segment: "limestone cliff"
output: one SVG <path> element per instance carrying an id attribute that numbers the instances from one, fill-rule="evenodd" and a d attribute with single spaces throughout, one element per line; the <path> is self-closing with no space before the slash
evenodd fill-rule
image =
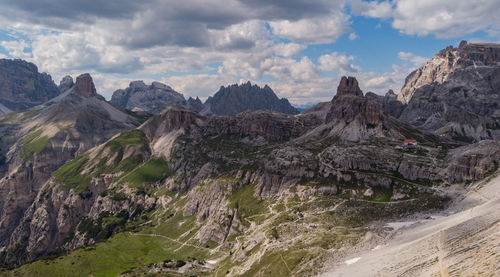
<path id="1" fill-rule="evenodd" d="M 236 84 L 226 87 L 222 87 L 212 96 L 208 98 L 204 105 L 205 106 L 201 113 L 207 115 L 232 115 L 249 110 L 266 110 L 284 113 L 287 114 L 297 114 L 298 112 L 285 98 L 279 99 L 270 87 L 266 85 L 264 88 L 254 85 L 249 82 L 241 85 Z"/>
<path id="2" fill-rule="evenodd" d="M 0 108 L 5 114 L 6 108 L 15 111 L 25 110 L 34 106 L 41 104 L 46 101 L 57 96 L 59 92 L 50 75 L 38 72 L 38 68 L 33 64 L 22 60 L 18 60 L 0 59 L 0 103 L 4 108 Z"/>
<path id="3" fill-rule="evenodd" d="M 154 114 L 158 114 L 166 108 L 171 106 L 180 105 L 185 105 L 186 103 L 184 96 L 166 85 L 159 82 L 154 82 L 150 85 L 146 85 L 143 81 L 132 81 L 128 88 L 115 91 L 110 102 L 118 106 L 131 110 L 135 109 L 140 110 Z"/>
<path id="4" fill-rule="evenodd" d="M 446 136 L 468 142 L 500 137 L 500 112 L 499 108 L 500 104 L 500 45 L 488 43 L 469 43 L 462 41 L 458 48 L 448 47 L 442 50 L 423 66 L 412 73 L 406 78 L 406 82 L 398 96 L 399 100 L 407 105 L 399 118 L 440 135 Z"/>

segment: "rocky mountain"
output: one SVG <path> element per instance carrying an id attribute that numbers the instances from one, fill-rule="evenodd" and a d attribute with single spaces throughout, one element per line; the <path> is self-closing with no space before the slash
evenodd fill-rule
<path id="1" fill-rule="evenodd" d="M 400 119 L 407 121 L 414 125 L 439 134 L 467 142 L 485 139 L 500 138 L 500 44 L 482 43 L 469 43 L 462 41 L 457 49 L 451 46 L 442 50 L 423 66 L 410 74 L 406 79 L 405 84 L 398 96 L 398 100 L 407 105 L 401 114 Z"/>
<path id="2" fill-rule="evenodd" d="M 0 257 L 3 261 L 18 264 L 51 254 L 61 255 L 58 259 L 33 262 L 8 272 L 16 275 L 51 274 L 70 274 L 70 269 L 82 275 L 108 273 L 114 275 L 139 275 L 154 272 L 161 274 L 212 274 L 220 271 L 230 276 L 271 276 L 315 274 L 332 251 L 340 254 L 380 232 L 377 222 L 420 212 L 442 209 L 448 198 L 431 184 L 446 185 L 485 178 L 497 170 L 500 156 L 498 142 L 492 141 L 457 148 L 447 140 L 418 129 L 387 114 L 364 96 L 355 78 L 343 77 L 337 89 L 337 95 L 329 102 L 319 104 L 299 116 L 267 111 L 246 111 L 233 116 L 205 116 L 186 108 L 172 107 L 152 117 L 140 126 L 114 136 L 60 167 L 33 193 L 34 199 L 24 212 L 19 212 L 19 222 L 9 234 Z M 88 83 L 66 92 L 86 90 L 77 94 L 80 100 L 92 99 L 92 86 Z M 402 148 L 402 141 L 407 138 L 417 139 L 419 147 Z M 120 262 L 116 262 L 116 253 L 120 253 Z"/>
<path id="3" fill-rule="evenodd" d="M 30 109 L 24 112 L 12 113 L 0 117 L 0 225 L 0 248 L 17 247 L 27 242 L 22 229 L 24 219 L 35 223 L 37 215 L 29 214 L 31 207 L 46 181 L 50 179 L 54 171 L 68 161 L 82 154 L 89 149 L 106 141 L 114 135 L 123 131 L 136 127 L 140 123 L 138 119 L 106 102 L 102 96 L 98 95 L 90 75 L 84 74 L 77 77 L 76 82 L 60 95 L 39 106 Z M 3 252 L 2 261 L 15 259 L 20 260 L 26 260 L 30 257 L 10 252 Z"/>
<path id="4" fill-rule="evenodd" d="M 384 112 L 382 108 L 365 96 L 359 87 L 357 80 L 353 77 L 342 77 L 335 96 L 330 102 L 325 103 L 321 103 L 310 109 L 302 113 L 299 117 L 306 116 L 313 116 L 319 119 L 323 123 L 314 129 L 308 136 L 312 136 L 318 138 L 333 137 L 351 141 L 364 141 L 376 138 L 390 138 L 394 139 L 417 138 L 424 140 L 438 140 L 435 136 L 421 131 L 411 126 L 407 123 L 397 119 Z"/>
<path id="5" fill-rule="evenodd" d="M 384 96 L 378 95 L 372 92 L 368 92 L 365 96 L 370 101 L 374 103 L 382 109 L 386 113 L 394 117 L 399 118 L 404 109 L 407 106 L 397 99 L 397 94 L 395 94 L 393 90 L 390 89 Z"/>
<path id="6" fill-rule="evenodd" d="M 9 110 L 16 111 L 25 110 L 34 106 L 41 104 L 46 101 L 59 95 L 59 90 L 52 80 L 51 76 L 45 73 L 39 73 L 37 68 L 34 64 L 21 60 L 0 59 L 0 114 L 8 112 Z"/>
<path id="7" fill-rule="evenodd" d="M 287 114 L 297 114 L 298 112 L 285 98 L 279 99 L 275 94 L 270 87 L 266 86 L 262 88 L 249 82 L 241 85 L 236 84 L 226 87 L 221 87 L 218 92 L 216 92 L 214 96 L 209 97 L 205 103 L 205 108 L 200 112 L 205 115 L 234 115 L 249 110 L 266 110 L 284 113 Z"/>
<path id="8" fill-rule="evenodd" d="M 59 91 L 62 93 L 73 87 L 74 83 L 73 79 L 70 75 L 63 77 L 63 80 L 62 78 L 58 87 Z"/>
<path id="9" fill-rule="evenodd" d="M 186 103 L 186 107 L 187 107 L 198 112 L 200 112 L 202 109 L 203 111 L 204 106 L 202 102 L 198 97 L 195 99 L 191 97 L 190 96 Z"/>
<path id="10" fill-rule="evenodd" d="M 183 95 L 175 91 L 170 87 L 159 82 L 154 82 L 150 85 L 146 85 L 143 81 L 132 81 L 128 88 L 115 91 L 112 96 L 111 103 L 130 110 L 142 110 L 154 114 L 158 114 L 167 107 L 178 105 L 185 105 L 186 101 Z"/>

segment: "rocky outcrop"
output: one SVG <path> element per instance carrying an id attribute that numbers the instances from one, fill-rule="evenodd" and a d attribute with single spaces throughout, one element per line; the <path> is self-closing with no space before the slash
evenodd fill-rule
<path id="1" fill-rule="evenodd" d="M 354 77 L 348 76 L 350 77 L 343 76 L 338 86 L 337 90 L 336 97 L 340 97 L 344 95 L 353 95 L 362 97 L 363 93 L 359 87 L 358 82 Z"/>
<path id="2" fill-rule="evenodd" d="M 217 93 L 213 96 L 209 97 L 205 103 L 205 108 L 200 112 L 205 115 L 234 115 L 249 110 L 266 110 L 289 114 L 298 114 L 298 112 L 285 98 L 279 99 L 270 87 L 266 85 L 264 88 L 254 85 L 249 82 L 241 85 L 236 84 L 226 87 L 221 87 Z"/>
<path id="3" fill-rule="evenodd" d="M 21 60 L 0 59 L 0 104 L 9 109 L 15 111 L 25 110 L 29 108 L 40 104 L 50 99 L 55 97 L 59 94 L 59 90 L 52 80 L 51 76 L 45 73 L 39 73 L 37 68 L 34 64 Z"/>
<path id="4" fill-rule="evenodd" d="M 203 111 L 204 106 L 201 100 L 197 97 L 195 99 L 191 97 L 190 96 L 186 103 L 186 107 L 195 111 L 200 112 L 202 109 Z"/>
<path id="5" fill-rule="evenodd" d="M 468 182 L 485 178 L 495 172 L 500 166 L 500 141 L 484 140 L 477 143 L 468 145 L 451 150 L 447 157 L 447 178 L 450 183 Z"/>
<path id="6" fill-rule="evenodd" d="M 305 118 L 310 117 L 315 118 L 323 123 L 307 134 L 307 137 L 339 138 L 343 140 L 354 141 L 363 141 L 378 138 L 387 137 L 401 139 L 411 137 L 425 140 L 434 139 L 406 123 L 399 120 L 384 112 L 382 108 L 374 101 L 371 101 L 369 97 L 365 97 L 359 87 L 357 80 L 353 77 L 343 77 L 338 86 L 337 93 L 333 98 L 331 102 L 321 103 L 305 112 L 299 116 Z"/>
<path id="7" fill-rule="evenodd" d="M 62 78 L 58 87 L 61 93 L 62 93 L 73 87 L 74 84 L 73 79 L 71 76 L 67 75 L 68 76 L 63 77 L 63 80 Z"/>
<path id="8" fill-rule="evenodd" d="M 384 96 L 378 95 L 372 92 L 368 92 L 365 96 L 369 101 L 374 103 L 382 110 L 386 113 L 396 118 L 400 116 L 404 109 L 405 105 L 397 99 L 397 95 L 392 91 L 394 90 L 389 90 Z"/>
<path id="9" fill-rule="evenodd" d="M 90 74 L 86 73 L 81 75 L 76 78 L 75 87 L 75 92 L 82 96 L 87 97 L 92 97 L 97 95 L 96 89 Z"/>
<path id="10" fill-rule="evenodd" d="M 177 92 L 170 87 L 160 82 L 154 82 L 150 85 L 146 85 L 143 81 L 132 81 L 128 88 L 115 91 L 110 102 L 118 106 L 131 110 L 136 109 L 148 112 L 154 114 L 158 114 L 166 108 L 171 106 L 182 105 L 187 105 L 183 95 Z"/>
<path id="11" fill-rule="evenodd" d="M 478 44 L 462 42 L 458 48 L 448 47 L 442 50 L 423 66 L 412 73 L 407 78 L 405 84 L 398 96 L 399 101 L 408 104 L 399 118 L 440 135 L 446 136 L 468 142 L 494 138 L 500 138 L 500 82 L 500 44 Z"/>

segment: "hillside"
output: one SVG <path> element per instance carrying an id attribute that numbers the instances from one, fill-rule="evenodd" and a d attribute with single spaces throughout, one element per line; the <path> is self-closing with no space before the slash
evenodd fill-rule
<path id="1" fill-rule="evenodd" d="M 366 100 L 353 77 L 341 81 L 333 101 L 321 104 L 298 116 L 262 111 L 243 112 L 235 116 L 207 117 L 180 107 L 168 109 L 148 120 L 136 129 L 117 135 L 61 167 L 42 186 L 10 239 L 18 242 L 8 247 L 3 261 L 23 262 L 13 259 L 13 253 L 21 253 L 29 260 L 50 254 L 62 255 L 59 259 L 38 261 L 14 270 L 12 274 L 25 275 L 41 274 L 60 275 L 141 274 L 154 271 L 169 274 L 210 274 L 214 272 L 225 272 L 229 275 L 315 275 L 333 251 L 355 247 L 373 229 L 370 224 L 420 212 L 441 210 L 448 202 L 448 197 L 434 186 L 481 179 L 496 171 L 499 154 L 494 144 L 470 145 L 467 151 L 449 149 L 449 142 L 414 128 L 388 115 Z M 399 148 L 403 138 L 415 137 L 421 145 L 416 148 Z M 123 253 L 118 264 L 113 253 Z"/>

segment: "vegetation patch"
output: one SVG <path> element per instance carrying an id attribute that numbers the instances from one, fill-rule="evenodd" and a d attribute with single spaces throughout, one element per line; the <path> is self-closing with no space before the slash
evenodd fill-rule
<path id="1" fill-rule="evenodd" d="M 87 153 L 67 163 L 61 167 L 53 173 L 56 179 L 64 184 L 60 189 L 67 190 L 74 189 L 76 193 L 80 193 L 86 190 L 89 185 L 91 180 L 91 176 L 85 175 L 81 173 L 87 164 L 89 158 Z"/>
<path id="2" fill-rule="evenodd" d="M 243 186 L 238 189 L 230 195 L 230 202 L 227 208 L 233 209 L 237 209 L 237 213 L 239 218 L 242 223 L 246 222 L 245 218 L 247 217 L 265 213 L 268 212 L 267 202 L 254 196 L 254 193 L 256 185 L 252 183 L 251 185 Z"/>
<path id="3" fill-rule="evenodd" d="M 76 250 L 69 254 L 50 261 L 43 261 L 41 260 L 28 264 L 9 272 L 5 272 L 7 276 L 80 276 L 84 277 L 91 276 L 99 277 L 102 276 L 118 276 L 124 272 L 140 268 L 147 268 L 149 265 L 161 263 L 166 260 L 185 261 L 192 259 L 192 257 L 200 257 L 204 254 L 199 249 L 188 246 L 184 246 L 180 251 L 173 251 L 179 247 L 179 244 L 163 237 L 151 236 L 143 234 L 124 232 L 115 235 L 106 241 L 98 243 L 93 246 Z"/>
<path id="4" fill-rule="evenodd" d="M 121 133 L 119 136 L 110 141 L 104 146 L 109 147 L 110 147 L 112 151 L 117 152 L 121 151 L 124 148 L 122 147 L 127 145 L 136 146 L 142 146 L 146 144 L 147 143 L 146 138 L 143 132 L 139 130 L 135 129 L 136 130 L 133 130 Z"/>
<path id="5" fill-rule="evenodd" d="M 123 181 L 130 183 L 132 187 L 139 188 L 144 184 L 149 184 L 154 183 L 160 181 L 170 175 L 172 172 L 167 163 L 163 158 L 159 157 L 154 157 L 142 165 L 138 167 L 129 174 L 123 178 Z"/>
<path id="6" fill-rule="evenodd" d="M 44 130 L 40 129 L 28 135 L 21 143 L 22 147 L 21 158 L 25 161 L 29 160 L 29 159 L 33 153 L 35 153 L 39 154 L 47 145 L 50 139 L 48 136 L 41 136 L 41 135 L 43 131 Z"/>
<path id="7" fill-rule="evenodd" d="M 93 220 L 87 217 L 82 220 L 78 226 L 78 231 L 81 233 L 86 234 L 87 238 L 92 238 L 98 241 L 103 241 L 109 238 L 113 233 L 117 229 L 124 226 L 127 221 L 129 217 L 129 213 L 125 210 L 123 210 L 113 215 L 108 212 L 102 212 L 99 216 L 97 220 Z"/>

